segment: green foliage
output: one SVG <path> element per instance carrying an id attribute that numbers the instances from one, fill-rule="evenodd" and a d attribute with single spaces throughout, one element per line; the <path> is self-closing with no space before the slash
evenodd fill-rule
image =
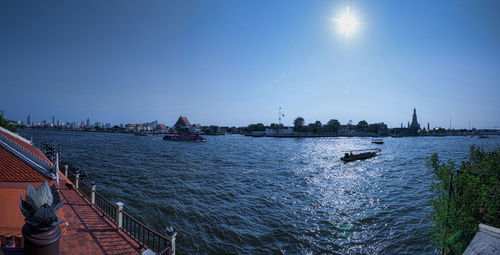
<path id="1" fill-rule="evenodd" d="M 275 131 L 275 132 L 279 134 L 279 131 L 283 129 L 284 129 L 284 125 L 282 124 L 280 124 L 272 123 L 270 126 L 271 129 Z"/>
<path id="2" fill-rule="evenodd" d="M 360 131 L 364 131 L 368 128 L 368 124 L 365 120 L 361 120 L 363 121 L 358 122 L 357 126 L 357 130 Z"/>
<path id="3" fill-rule="evenodd" d="M 324 127 L 325 132 L 336 133 L 340 130 L 341 126 L 340 122 L 339 121 L 335 119 L 332 119 L 327 122 L 327 123 Z"/>
<path id="4" fill-rule="evenodd" d="M 305 122 L 304 118 L 300 117 L 297 117 L 294 121 L 294 131 L 298 131 L 299 132 L 301 131 L 303 127 Z"/>
<path id="5" fill-rule="evenodd" d="M 0 115 L 0 126 L 9 130 L 12 132 L 16 132 L 17 128 L 17 123 L 14 122 L 6 119 L 4 118 Z"/>
<path id="6" fill-rule="evenodd" d="M 322 127 L 322 123 L 319 121 L 314 122 L 316 123 L 311 123 L 308 125 L 308 129 L 309 131 L 315 133 L 313 134 L 317 134 L 321 131 Z"/>
<path id="7" fill-rule="evenodd" d="M 247 127 L 247 131 L 249 132 L 258 131 L 265 131 L 266 129 L 265 125 L 262 123 L 259 123 L 255 124 L 251 124 Z"/>
<path id="8" fill-rule="evenodd" d="M 447 253 L 460 253 L 470 242 L 478 230 L 478 224 L 482 223 L 496 227 L 500 227 L 500 149 L 490 152 L 486 152 L 472 145 L 468 162 L 462 162 L 458 170 L 453 162 L 444 163 L 440 161 L 436 153 L 426 160 L 428 168 L 432 170 L 434 177 L 432 185 L 433 196 L 431 201 L 434 211 L 431 217 L 433 223 L 431 231 L 434 243 L 438 247 L 442 248 Z M 459 235 L 461 240 L 456 240 Z"/>

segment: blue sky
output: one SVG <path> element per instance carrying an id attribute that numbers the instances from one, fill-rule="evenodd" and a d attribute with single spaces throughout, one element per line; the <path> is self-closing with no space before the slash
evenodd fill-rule
<path id="1" fill-rule="evenodd" d="M 319 120 L 325 123 L 333 117 L 341 122 L 366 120 L 370 123 L 384 121 L 391 127 L 409 122 L 415 106 L 421 124 L 448 127 L 450 119 L 454 128 L 467 128 L 470 119 L 472 126 L 482 128 L 500 127 L 500 18 L 498 1 L 199 1 L 0 1 L 0 107 L 10 119 L 25 120 L 28 112 L 34 121 L 50 120 L 53 115 L 64 121 L 78 121 L 90 118 L 91 122 L 132 123 L 156 120 L 171 126 L 179 115 L 185 115 L 194 123 L 239 126 L 259 122 L 267 124 L 277 121 L 278 106 L 282 107 L 285 114 L 284 123 L 290 126 L 296 116 L 303 116 L 307 123 Z M 347 39 L 338 32 L 334 19 L 346 9 L 350 5 L 350 10 L 360 23 L 358 31 Z"/>

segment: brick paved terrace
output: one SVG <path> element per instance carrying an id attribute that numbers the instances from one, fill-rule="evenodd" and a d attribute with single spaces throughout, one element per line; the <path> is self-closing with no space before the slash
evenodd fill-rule
<path id="1" fill-rule="evenodd" d="M 118 231 L 115 224 L 110 221 L 94 207 L 90 205 L 89 201 L 82 196 L 79 192 L 73 189 L 69 190 L 64 183 L 70 182 L 63 176 L 61 176 L 60 190 L 61 198 L 65 200 L 65 204 L 62 208 L 65 218 L 68 225 L 62 227 L 63 234 L 60 240 L 60 254 L 71 254 L 75 255 L 82 254 L 141 254 L 144 250 L 133 240 L 120 230 Z"/>

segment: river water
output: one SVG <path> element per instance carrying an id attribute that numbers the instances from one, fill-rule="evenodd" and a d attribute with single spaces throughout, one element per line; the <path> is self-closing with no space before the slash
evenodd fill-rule
<path id="1" fill-rule="evenodd" d="M 42 130 L 22 130 L 20 134 L 32 138 L 37 147 L 45 139 L 62 145 L 64 159 L 87 171 L 89 180 L 97 182 L 97 190 L 113 202 L 124 202 L 126 211 L 163 233 L 166 226 L 173 225 L 178 232 L 176 249 L 179 254 L 435 254 L 429 235 L 430 194 L 431 173 L 425 166 L 425 158 L 435 152 L 443 159 L 459 163 L 467 158 L 471 145 L 476 144 L 489 151 L 500 147 L 500 137 L 495 136 L 485 139 L 470 137 L 426 137 L 384 138 L 385 144 L 373 146 L 370 138 L 253 138 L 237 135 L 209 136 L 206 143 L 163 141 L 160 136 L 137 136 L 129 134 L 92 133 Z M 369 160 L 345 163 L 339 160 L 345 150 L 373 148 L 382 147 L 381 155 Z"/>

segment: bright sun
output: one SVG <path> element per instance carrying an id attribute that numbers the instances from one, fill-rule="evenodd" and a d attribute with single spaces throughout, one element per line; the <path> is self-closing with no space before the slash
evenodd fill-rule
<path id="1" fill-rule="evenodd" d="M 334 20 L 337 24 L 340 33 L 343 34 L 347 38 L 356 31 L 359 24 L 359 23 L 356 19 L 356 17 L 350 12 L 350 8 L 348 5 L 345 12 L 341 14 L 338 18 L 334 19 Z"/>

